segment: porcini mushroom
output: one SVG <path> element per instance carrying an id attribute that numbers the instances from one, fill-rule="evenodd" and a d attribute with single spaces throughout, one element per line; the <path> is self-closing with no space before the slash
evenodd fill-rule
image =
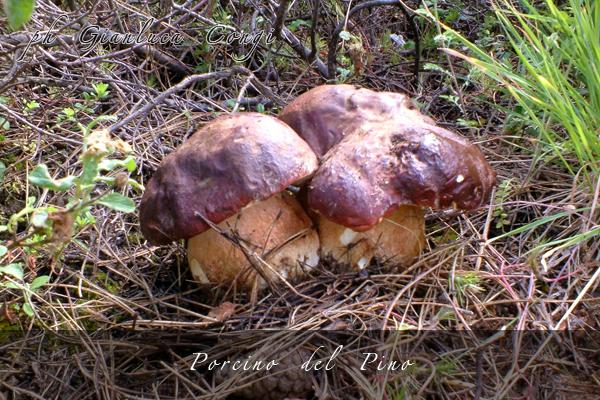
<path id="1" fill-rule="evenodd" d="M 241 289 L 262 288 L 267 284 L 253 269 L 245 251 L 249 249 L 261 257 L 269 265 L 262 270 L 270 280 L 277 275 L 292 278 L 302 274 L 303 268 L 313 268 L 318 262 L 319 239 L 311 221 L 295 198 L 285 191 L 289 185 L 303 181 L 315 171 L 318 165 L 316 157 L 310 148 L 292 129 L 276 118 L 256 113 L 239 113 L 219 117 L 205 125 L 182 145 L 164 159 L 147 186 L 140 205 L 140 222 L 142 233 L 153 244 L 165 244 L 175 240 L 188 239 L 187 254 L 193 278 L 201 283 L 223 283 L 235 281 Z M 247 249 L 241 248 L 209 226 L 208 221 L 217 225 L 218 229 L 241 240 Z"/>
<path id="2" fill-rule="evenodd" d="M 362 269 L 375 257 L 384 262 L 407 266 L 424 249 L 424 207 L 442 208 L 453 207 L 466 210 L 477 208 L 487 199 L 495 182 L 495 174 L 476 145 L 441 127 L 415 109 L 408 97 L 399 93 L 378 92 L 349 85 L 324 85 L 302 94 L 282 111 L 280 118 L 293 128 L 311 147 L 320 158 L 321 165 L 309 185 L 307 199 L 308 206 L 317 213 L 322 255 Z"/>

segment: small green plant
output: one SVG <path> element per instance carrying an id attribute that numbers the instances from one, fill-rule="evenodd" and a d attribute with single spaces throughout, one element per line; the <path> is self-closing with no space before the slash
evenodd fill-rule
<path id="1" fill-rule="evenodd" d="M 24 104 L 25 105 L 24 110 L 23 110 L 25 114 L 27 114 L 40 107 L 40 105 L 36 100 L 32 100 L 30 101 L 25 101 Z"/>
<path id="2" fill-rule="evenodd" d="M 158 79 L 157 79 L 156 75 L 151 75 L 147 78 L 146 83 L 146 85 L 151 88 L 156 88 Z"/>
<path id="3" fill-rule="evenodd" d="M 435 320 L 440 321 L 456 321 L 456 316 L 455 312 L 452 308 L 448 307 L 442 307 L 436 312 L 435 319 Z"/>
<path id="4" fill-rule="evenodd" d="M 30 283 L 25 282 L 23 269 L 21 265 L 22 264 L 15 263 L 0 267 L 0 272 L 13 278 L 15 278 L 1 284 L 8 289 L 15 289 L 21 291 L 24 301 L 22 305 L 14 304 L 14 309 L 23 311 L 28 317 L 34 317 L 36 313 L 36 309 L 32 297 L 35 293 L 48 283 L 51 278 L 47 275 L 42 275 L 37 277 Z"/>
<path id="5" fill-rule="evenodd" d="M 453 360 L 449 357 L 443 357 L 440 361 L 435 364 L 435 370 L 437 374 L 452 375 L 459 371 L 459 369 L 457 361 Z"/>
<path id="6" fill-rule="evenodd" d="M 86 114 L 90 114 L 94 113 L 94 110 L 83 103 L 77 102 L 71 107 L 66 107 L 59 113 L 57 117 L 57 121 L 59 124 L 66 121 L 70 122 L 77 123 L 78 119 L 78 114 L 82 113 Z M 86 92 L 83 96 L 85 97 Z M 91 101 L 86 101 L 89 103 Z"/>
<path id="7" fill-rule="evenodd" d="M 471 128 L 476 129 L 482 127 L 486 121 L 479 118 L 476 120 L 466 120 L 462 118 L 458 118 L 456 121 L 457 125 L 466 128 Z"/>
<path id="8" fill-rule="evenodd" d="M 288 26 L 289 30 L 293 32 L 297 31 L 301 26 L 304 26 L 309 28 L 312 26 L 311 25 L 310 21 L 308 21 L 301 19 L 295 19 L 297 20 L 293 20 Z"/>
<path id="9" fill-rule="evenodd" d="M 463 305 L 466 298 L 466 293 L 479 293 L 483 291 L 483 288 L 480 286 L 481 280 L 477 272 L 473 271 L 465 272 L 455 273 L 453 281 L 453 286 L 458 298 L 459 303 Z"/>
<path id="10" fill-rule="evenodd" d="M 346 68 L 338 67 L 336 69 L 339 74 L 339 76 L 337 78 L 337 82 L 341 84 L 347 82 L 348 80 L 351 76 L 351 70 Z"/>
<path id="11" fill-rule="evenodd" d="M 61 121 L 67 120 L 68 121 L 74 122 L 76 121 L 75 117 L 76 113 L 76 110 L 72 108 L 68 107 L 65 107 L 59 115 L 58 119 Z"/>
<path id="12" fill-rule="evenodd" d="M 367 56 L 364 49 L 361 37 L 350 33 L 350 32 L 344 30 L 340 32 L 339 37 L 342 41 L 342 47 L 340 52 L 337 56 L 338 62 L 341 66 L 336 68 L 339 75 L 337 78 L 337 83 L 345 83 L 352 77 L 360 76 L 363 72 L 365 65 Z"/>
<path id="13" fill-rule="evenodd" d="M 50 204 L 36 206 L 36 198 L 32 196 L 28 197 L 24 208 L 9 217 L 7 222 L 0 226 L 0 232 L 12 238 L 0 244 L 0 263 L 5 259 L 10 259 L 10 251 L 19 248 L 23 249 L 25 256 L 34 256 L 44 250 L 52 251 L 54 260 L 58 259 L 64 248 L 78 231 L 96 221 L 91 213 L 92 207 L 101 206 L 126 213 L 135 211 L 134 201 L 120 193 L 128 186 L 143 189 L 137 182 L 128 176 L 136 169 L 135 159 L 129 154 L 131 150 L 128 144 L 119 139 L 112 138 L 106 129 L 93 130 L 95 124 L 112 117 L 99 117 L 86 126 L 76 122 L 83 135 L 83 143 L 80 156 L 81 170 L 78 174 L 57 178 L 51 176 L 45 163 L 37 165 L 28 176 L 29 183 L 40 188 L 68 194 L 66 206 L 61 207 Z M 21 290 L 24 300 L 22 311 L 29 316 L 35 316 L 35 310 L 32 300 L 32 295 L 49 281 L 49 277 L 45 275 L 39 276 L 29 283 L 25 279 L 22 262 L 12 260 L 5 265 L 0 265 L 0 272 L 5 278 L 0 285 L 8 288 Z M 117 153 L 124 156 L 118 158 L 110 158 Z M 26 229 L 19 229 L 26 223 Z"/>
<path id="14" fill-rule="evenodd" d="M 221 23 L 226 25 L 230 24 L 233 17 L 229 12 L 218 3 L 216 3 L 217 5 L 214 10 L 213 13 L 213 18 L 215 22 Z"/>
<path id="15" fill-rule="evenodd" d="M 391 400 L 404 400 L 411 397 L 409 397 L 409 393 L 406 387 L 406 386 L 403 385 L 399 387 L 395 384 L 394 385 L 390 384 L 388 384 L 386 388 L 387 398 Z"/>
<path id="16" fill-rule="evenodd" d="M 78 102 L 74 104 L 75 109 L 84 113 L 90 114 L 94 113 L 94 110 L 86 104 Z"/>
<path id="17" fill-rule="evenodd" d="M 94 101 L 103 100 L 107 99 L 110 93 L 109 89 L 109 85 L 105 83 L 96 83 L 92 85 L 93 92 L 84 92 L 83 94 L 85 101 Z"/>
<path id="18" fill-rule="evenodd" d="M 510 196 L 512 189 L 512 178 L 503 181 L 498 184 L 497 190 L 495 194 L 493 216 L 495 220 L 495 225 L 496 229 L 500 229 L 504 230 L 504 227 L 511 225 L 511 221 L 503 205 Z"/>

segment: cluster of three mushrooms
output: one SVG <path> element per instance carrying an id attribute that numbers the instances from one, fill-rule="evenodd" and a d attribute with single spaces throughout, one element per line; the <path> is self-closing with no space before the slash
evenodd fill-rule
<path id="1" fill-rule="evenodd" d="M 495 175 L 476 146 L 440 127 L 414 109 L 409 99 L 402 94 L 373 91 L 348 85 L 323 85 L 304 93 L 284 108 L 278 119 L 257 113 L 239 113 L 222 116 L 207 124 L 165 159 L 148 184 L 140 206 L 140 222 L 143 234 L 153 244 L 164 244 L 180 239 L 188 239 L 188 259 L 193 277 L 201 283 L 221 283 L 234 281 L 242 288 L 262 287 L 276 275 L 293 279 L 318 264 L 320 257 L 332 258 L 337 262 L 363 268 L 375 257 L 384 262 L 407 266 L 421 251 L 425 245 L 423 207 L 474 209 L 486 200 L 495 181 Z M 267 267 L 258 278 L 247 252 L 255 254 Z M 301 202 L 286 190 L 290 185 L 303 186 Z M 243 247 L 230 241 L 236 237 Z M 304 208 L 316 221 L 316 228 Z"/>

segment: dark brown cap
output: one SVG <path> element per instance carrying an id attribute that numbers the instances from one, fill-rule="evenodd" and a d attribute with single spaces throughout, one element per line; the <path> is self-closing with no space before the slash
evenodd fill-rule
<path id="1" fill-rule="evenodd" d="M 280 117 L 306 140 L 322 162 L 310 185 L 308 196 L 309 206 L 329 219 L 356 230 L 368 230 L 400 205 L 405 204 L 443 208 L 452 206 L 463 209 L 474 209 L 487 200 L 495 183 L 495 175 L 479 148 L 457 135 L 437 126 L 432 119 L 421 114 L 407 96 L 399 93 L 379 92 L 350 85 L 322 85 L 304 93 L 284 108 Z"/>
<path id="2" fill-rule="evenodd" d="M 219 117 L 204 126 L 182 145 L 164 159 L 147 186 L 140 205 L 140 224 L 143 235 L 153 244 L 165 244 L 175 240 L 192 237 L 208 229 L 207 225 L 196 212 L 216 224 L 235 214 L 251 202 L 263 200 L 283 191 L 288 186 L 307 177 L 317 169 L 317 159 L 307 144 L 287 125 L 276 118 L 256 113 L 238 113 Z"/>
<path id="3" fill-rule="evenodd" d="M 442 208 L 453 207 L 467 210 L 476 208 L 488 199 L 495 181 L 495 174 L 477 146 L 442 128 L 424 123 L 414 123 L 409 119 L 397 118 L 388 121 L 362 124 L 349 134 L 327 154 L 309 186 L 308 199 L 310 207 L 332 221 L 358 231 L 368 230 L 400 205 L 411 204 L 425 207 Z"/>
<path id="4" fill-rule="evenodd" d="M 433 121 L 416 110 L 411 100 L 403 94 L 390 92 L 379 92 L 351 85 L 343 84 L 339 85 L 322 85 L 305 92 L 287 105 L 278 116 L 296 131 L 311 147 L 315 153 L 320 158 L 358 125 L 367 122 L 384 122 L 392 118 L 408 118 L 433 124 Z"/>

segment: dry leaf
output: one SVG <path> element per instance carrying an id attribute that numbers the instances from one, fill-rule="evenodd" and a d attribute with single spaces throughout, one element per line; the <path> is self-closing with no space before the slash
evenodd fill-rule
<path id="1" fill-rule="evenodd" d="M 37 276 L 37 269 L 36 258 L 32 255 L 28 255 L 26 259 L 27 261 L 27 266 L 28 270 L 33 276 L 33 277 Z"/>
<path id="2" fill-rule="evenodd" d="M 66 243 L 71 239 L 72 235 L 73 221 L 74 223 L 73 215 L 69 212 L 58 211 L 50 214 L 48 218 L 53 222 L 52 230 L 53 228 L 52 240 L 61 243 Z"/>
<path id="3" fill-rule="evenodd" d="M 16 313 L 5 303 L 0 307 L 0 319 L 6 320 L 7 321 L 11 324 L 13 324 L 17 322 L 17 317 Z"/>
<path id="4" fill-rule="evenodd" d="M 235 311 L 236 305 L 230 302 L 225 302 L 218 306 L 214 308 L 209 312 L 208 316 L 217 319 L 220 323 L 228 319 L 233 315 Z"/>

